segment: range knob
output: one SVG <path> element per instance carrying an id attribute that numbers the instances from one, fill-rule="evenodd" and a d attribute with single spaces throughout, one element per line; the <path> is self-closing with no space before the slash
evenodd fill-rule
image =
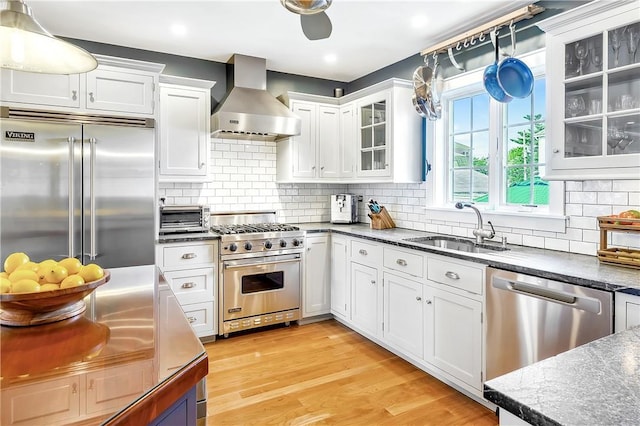
<path id="1" fill-rule="evenodd" d="M 237 249 L 238 248 L 236 243 L 231 243 L 228 248 L 231 252 L 235 252 Z"/>
<path id="2" fill-rule="evenodd" d="M 252 249 L 252 245 L 251 242 L 247 242 L 249 241 L 245 242 L 244 246 L 245 250 L 250 251 Z"/>
<path id="3" fill-rule="evenodd" d="M 283 248 L 287 246 L 287 242 L 283 239 L 282 240 L 281 239 L 279 243 L 280 247 L 282 247 Z"/>
<path id="4" fill-rule="evenodd" d="M 272 242 L 268 240 L 264 243 L 264 247 L 267 249 L 271 249 L 272 247 Z"/>
<path id="5" fill-rule="evenodd" d="M 294 247 L 298 247 L 301 243 L 302 242 L 297 239 L 293 239 L 293 241 L 292 242 Z"/>

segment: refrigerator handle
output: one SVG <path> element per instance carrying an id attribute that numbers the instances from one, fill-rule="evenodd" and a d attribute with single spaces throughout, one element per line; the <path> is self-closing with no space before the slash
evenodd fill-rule
<path id="1" fill-rule="evenodd" d="M 90 209 L 90 260 L 95 260 L 97 256 L 97 247 L 96 216 L 95 191 L 95 176 L 96 154 L 96 138 L 89 138 L 90 146 L 90 175 L 89 173 Z"/>
<path id="2" fill-rule="evenodd" d="M 74 179 L 74 159 L 75 137 L 68 137 L 67 139 L 69 148 L 68 169 L 68 188 L 69 194 L 68 223 L 69 228 L 68 243 L 68 249 L 69 257 L 73 257 L 75 253 L 74 240 L 75 233 L 74 220 L 74 202 L 75 198 Z"/>

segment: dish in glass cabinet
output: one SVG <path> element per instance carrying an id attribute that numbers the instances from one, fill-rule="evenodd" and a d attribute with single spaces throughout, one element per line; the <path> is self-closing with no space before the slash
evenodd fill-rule
<path id="1" fill-rule="evenodd" d="M 110 280 L 110 272 L 105 270 L 104 275 L 101 279 L 75 287 L 47 291 L 28 293 L 8 293 L 0 294 L 0 324 L 11 326 L 26 326 L 51 323 L 70 318 L 83 313 L 86 308 L 84 298 L 90 294 L 97 288 Z"/>

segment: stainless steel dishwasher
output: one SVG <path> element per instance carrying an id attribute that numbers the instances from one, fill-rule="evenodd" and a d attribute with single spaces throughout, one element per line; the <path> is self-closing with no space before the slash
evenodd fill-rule
<path id="1" fill-rule="evenodd" d="M 492 268 L 487 268 L 486 293 L 486 380 L 491 379 L 605 336 L 611 334 L 613 325 L 612 312 L 612 294 L 608 292 Z"/>

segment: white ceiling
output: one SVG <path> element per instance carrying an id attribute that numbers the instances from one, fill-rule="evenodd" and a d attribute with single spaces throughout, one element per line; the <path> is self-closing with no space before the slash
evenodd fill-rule
<path id="1" fill-rule="evenodd" d="M 418 53 L 423 49 L 532 2 L 527 1 L 489 0 L 424 0 L 402 1 L 367 0 L 335 0 L 326 13 L 334 25 L 330 39 L 310 41 L 303 36 L 298 16 L 286 10 L 278 0 L 125 1 L 71 0 L 24 0 L 32 9 L 35 17 L 45 28 L 55 35 L 222 62 L 227 62 L 233 53 L 266 58 L 269 70 L 348 82 Z M 170 29 L 173 24 L 183 24 L 187 32 L 182 36 L 174 35 Z M 329 54 L 335 55 L 335 63 L 327 63 L 324 59 Z M 424 19 L 416 28 L 413 24 L 414 19 Z"/>

